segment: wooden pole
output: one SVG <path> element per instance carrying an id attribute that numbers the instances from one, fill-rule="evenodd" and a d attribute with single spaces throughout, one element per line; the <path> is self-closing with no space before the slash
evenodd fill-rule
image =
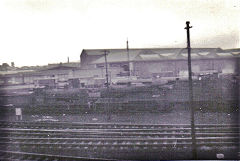
<path id="1" fill-rule="evenodd" d="M 187 41 L 188 57 L 188 67 L 189 83 L 189 104 L 191 111 L 191 128 L 192 144 L 192 155 L 193 159 L 197 159 L 196 140 L 195 134 L 194 113 L 193 96 L 193 90 L 192 81 L 192 77 L 191 60 L 191 54 L 190 37 L 190 33 L 189 29 L 193 27 L 188 25 L 191 23 L 188 21 L 186 22 L 186 26 L 185 28 L 187 31 Z"/>

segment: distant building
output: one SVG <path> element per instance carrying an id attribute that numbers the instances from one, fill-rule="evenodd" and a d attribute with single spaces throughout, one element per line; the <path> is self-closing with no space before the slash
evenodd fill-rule
<path id="1" fill-rule="evenodd" d="M 68 85 L 72 85 L 72 87 L 77 87 L 79 86 L 75 84 L 80 80 L 74 80 L 75 76 L 73 71 L 78 69 L 79 68 L 60 65 L 59 66 L 48 68 L 37 70 L 21 70 L 11 71 L 3 73 L 2 74 L 0 78 L 0 86 L 5 89 L 14 89 L 21 88 L 19 89 L 30 88 L 36 88 L 41 87 L 52 88 L 56 88 L 60 87 L 63 88 Z M 71 79 L 70 81 L 69 83 L 69 79 Z"/>
<path id="2" fill-rule="evenodd" d="M 132 76 L 136 76 L 141 78 L 158 77 L 174 77 L 187 75 L 187 48 L 144 48 L 142 49 L 129 49 L 129 53 L 130 57 L 128 63 L 127 49 L 105 49 L 109 51 L 107 56 L 107 60 L 110 74 L 112 78 L 115 77 L 124 76 L 128 75 L 128 71 Z M 237 68 L 236 67 L 238 61 L 239 63 L 240 53 L 240 49 L 224 50 L 220 48 L 192 48 L 191 52 L 192 64 L 192 69 L 195 74 L 200 74 L 212 72 L 223 73 L 236 73 Z M 105 69 L 105 60 L 103 50 L 89 50 L 83 49 L 81 56 L 81 60 L 82 68 L 89 69 Z"/>

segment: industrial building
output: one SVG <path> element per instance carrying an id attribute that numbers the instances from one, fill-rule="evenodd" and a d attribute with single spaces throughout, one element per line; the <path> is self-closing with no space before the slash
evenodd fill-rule
<path id="1" fill-rule="evenodd" d="M 182 77 L 187 76 L 187 48 L 146 48 L 144 49 L 106 49 L 107 53 L 106 58 L 110 77 L 113 79 L 117 77 L 126 76 L 134 76 L 139 78 L 170 77 Z M 239 62 L 240 54 L 240 50 L 223 50 L 220 48 L 191 48 L 192 67 L 194 75 L 215 73 L 228 74 L 233 74 L 237 72 L 237 63 Z M 106 64 L 105 59 L 104 50 L 83 50 L 81 54 L 81 68 L 87 69 L 90 71 L 93 69 L 104 69 Z M 99 76 L 106 75 L 101 73 Z"/>
<path id="2" fill-rule="evenodd" d="M 108 64 L 108 78 L 110 84 L 114 84 L 119 81 L 123 82 L 127 80 L 135 81 L 136 82 L 141 80 L 149 82 L 159 80 L 183 79 L 187 77 L 188 74 L 187 69 L 187 48 L 143 48 L 141 49 L 96 49 L 82 50 L 80 62 L 70 63 L 63 63 L 52 65 L 51 64 L 43 68 L 31 70 L 25 70 L 5 71 L 1 72 L 0 83 L 1 89 L 14 89 L 12 90 L 21 89 L 29 89 L 45 87 L 50 88 L 74 88 L 97 87 L 103 87 L 106 82 L 106 64 Z M 234 49 L 224 50 L 220 48 L 191 48 L 192 68 L 194 76 L 210 74 L 224 75 L 227 74 L 237 74 L 239 69 L 240 49 Z M 104 51 L 107 51 L 106 58 Z"/>

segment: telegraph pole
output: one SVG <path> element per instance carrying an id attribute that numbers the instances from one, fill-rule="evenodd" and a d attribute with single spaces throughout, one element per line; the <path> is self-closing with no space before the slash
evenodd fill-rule
<path id="1" fill-rule="evenodd" d="M 109 85 L 108 74 L 108 68 L 107 57 L 107 53 L 110 51 L 104 50 L 105 62 L 105 64 L 106 68 L 105 66 L 106 72 L 106 84 L 107 82 L 106 86 L 108 90 L 109 89 Z"/>
<path id="2" fill-rule="evenodd" d="M 186 25 L 185 29 L 187 30 L 187 41 L 188 57 L 188 67 L 189 83 L 189 104 L 191 111 L 191 128 L 192 144 L 192 155 L 193 159 L 197 159 L 196 141 L 195 132 L 194 116 L 194 112 L 193 97 L 193 92 L 192 77 L 191 60 L 191 54 L 190 37 L 190 33 L 189 29 L 193 27 L 188 25 L 191 23 L 188 21 L 186 21 Z"/>
<path id="3" fill-rule="evenodd" d="M 110 52 L 107 50 L 102 51 L 104 52 L 105 62 L 106 75 L 104 76 L 106 76 L 106 80 L 107 94 L 106 95 L 107 99 L 110 99 L 109 98 L 109 86 L 108 71 L 108 67 L 107 58 L 107 54 Z M 108 100 L 107 101 L 107 106 L 106 104 L 107 108 L 106 106 L 107 114 L 107 120 L 109 121 L 111 118 L 109 106 L 109 100 Z"/>
<path id="4" fill-rule="evenodd" d="M 128 79 L 131 75 L 130 66 L 130 60 L 129 51 L 128 38 L 127 40 L 127 52 L 128 64 L 129 76 Z"/>

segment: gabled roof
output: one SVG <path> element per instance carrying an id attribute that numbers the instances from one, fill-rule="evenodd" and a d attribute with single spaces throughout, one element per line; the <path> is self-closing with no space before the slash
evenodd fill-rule
<path id="1" fill-rule="evenodd" d="M 123 62 L 128 61 L 128 57 L 126 48 L 125 50 L 121 49 L 123 50 L 109 50 L 109 53 L 107 55 L 107 61 L 110 62 Z M 139 53 L 140 52 L 136 50 L 132 50 L 130 51 L 129 49 L 129 59 L 130 61 L 135 59 L 135 58 Z M 93 64 L 104 63 L 105 61 L 105 57 L 103 53 L 102 57 L 101 57 L 96 60 L 90 63 Z"/>
<path id="2" fill-rule="evenodd" d="M 240 53 L 240 48 L 235 48 L 233 49 L 226 49 L 223 51 L 230 52 L 236 52 Z"/>
<path id="3" fill-rule="evenodd" d="M 129 49 L 129 60 L 132 61 L 149 61 L 166 60 L 187 59 L 187 49 L 185 48 L 141 48 L 139 49 Z M 236 53 L 236 52 L 233 53 L 228 50 L 223 50 L 220 48 L 192 48 L 191 51 L 191 55 L 192 59 L 198 59 L 219 58 L 236 57 L 240 56 L 240 53 Z M 105 50 L 109 51 L 107 55 L 107 61 L 110 63 L 120 62 L 124 62 L 128 61 L 127 49 L 107 49 Z M 98 55 L 99 57 L 87 63 L 94 64 L 98 64 L 105 63 L 104 50 L 102 49 L 97 50 L 97 49 L 92 50 L 88 50 L 84 49 L 84 53 L 88 56 L 94 56 Z"/>
<path id="4" fill-rule="evenodd" d="M 40 70 L 38 71 L 43 71 L 56 70 L 68 70 L 77 69 L 77 67 L 64 66 L 60 65 L 58 66 L 57 66 L 45 69 Z"/>
<path id="5" fill-rule="evenodd" d="M 29 73 L 33 72 L 35 70 L 14 70 L 12 71 L 0 71 L 0 76 L 2 76 L 5 75 L 3 76 L 10 75 L 15 75 Z"/>

